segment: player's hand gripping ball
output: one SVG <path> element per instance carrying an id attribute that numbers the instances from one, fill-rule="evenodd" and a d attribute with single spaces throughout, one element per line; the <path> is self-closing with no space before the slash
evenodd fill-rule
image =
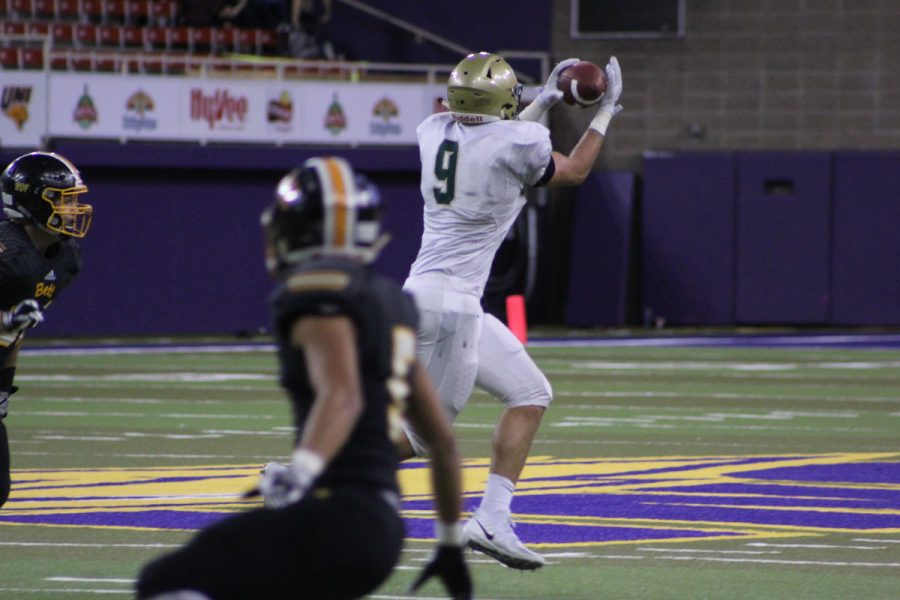
<path id="1" fill-rule="evenodd" d="M 588 61 L 580 61 L 562 71 L 559 76 L 557 84 L 558 89 L 563 92 L 563 99 L 566 104 L 587 107 L 598 103 L 607 87 L 607 78 L 604 69 Z"/>

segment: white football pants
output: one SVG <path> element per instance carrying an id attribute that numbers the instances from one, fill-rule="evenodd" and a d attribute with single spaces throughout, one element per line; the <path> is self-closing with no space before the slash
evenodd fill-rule
<path id="1" fill-rule="evenodd" d="M 478 297 L 471 293 L 454 289 L 453 282 L 438 276 L 421 276 L 407 280 L 404 289 L 414 295 L 418 309 L 420 321 L 417 333 L 417 357 L 426 368 L 451 421 L 464 409 L 475 385 L 494 396 L 507 407 L 513 407 L 533 405 L 547 407 L 553 398 L 549 382 L 528 354 L 523 345 L 501 321 L 489 314 L 484 314 Z M 417 455 L 424 456 L 423 440 L 407 426 L 407 434 Z"/>

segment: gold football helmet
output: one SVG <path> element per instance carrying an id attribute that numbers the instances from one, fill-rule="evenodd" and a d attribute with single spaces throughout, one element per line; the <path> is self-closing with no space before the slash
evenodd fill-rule
<path id="1" fill-rule="evenodd" d="M 517 113 L 522 92 L 522 86 L 517 80 L 515 73 L 508 63 L 500 56 L 485 52 L 479 52 L 465 57 L 453 70 L 448 80 L 448 107 L 462 122 L 479 123 L 492 119 L 478 119 L 479 114 L 501 119 L 514 119 Z"/>

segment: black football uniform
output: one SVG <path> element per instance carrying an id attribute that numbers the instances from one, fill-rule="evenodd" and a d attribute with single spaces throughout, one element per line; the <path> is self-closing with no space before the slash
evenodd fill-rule
<path id="1" fill-rule="evenodd" d="M 390 432 L 401 432 L 397 420 L 409 389 L 409 373 L 394 373 L 395 365 L 414 359 L 414 344 L 396 343 L 400 337 L 413 341 L 418 317 L 412 299 L 393 282 L 375 274 L 369 268 L 338 260 L 323 260 L 302 265 L 284 276 L 271 298 L 275 334 L 278 341 L 282 384 L 290 395 L 298 431 L 302 431 L 315 397 L 308 378 L 303 352 L 289 343 L 290 330 L 297 320 L 310 315 L 347 316 L 355 326 L 361 382 L 364 392 L 364 409 L 347 442 L 300 501 L 280 510 L 256 509 L 225 520 L 199 533 L 186 547 L 151 564 L 140 574 L 137 594 L 142 599 L 168 590 L 193 589 L 216 599 L 277 598 L 336 600 L 358 598 L 372 592 L 386 580 L 399 558 L 405 531 L 398 512 L 399 500 L 397 478 L 398 455 Z"/>
<path id="2" fill-rule="evenodd" d="M 48 306 L 64 288 L 68 286 L 81 269 L 81 251 L 76 241 L 66 238 L 50 246 L 45 254 L 41 254 L 31 241 L 21 224 L 3 220 L 0 224 L 0 309 L 9 310 L 23 300 L 34 298 L 44 307 Z M 10 487 L 10 462 L 7 433 L 4 423 L 0 419 L 0 507 L 4 504 L 8 496 Z M 21 335 L 0 332 L 0 367 L 6 363 L 9 354 Z M 3 383 L 11 387 L 12 381 Z"/>
<path id="3" fill-rule="evenodd" d="M 81 248 L 73 239 L 65 238 L 50 246 L 46 254 L 41 254 L 33 244 L 24 229 L 20 224 L 9 221 L 0 221 L 0 309 L 9 310 L 24 299 L 32 298 L 36 300 L 45 308 L 67 287 L 82 268 Z M 0 365 L 4 362 L 8 348 L 15 338 L 4 335 L 0 340 Z"/>

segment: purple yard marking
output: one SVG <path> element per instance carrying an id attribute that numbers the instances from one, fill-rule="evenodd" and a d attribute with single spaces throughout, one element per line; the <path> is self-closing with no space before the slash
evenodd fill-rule
<path id="1" fill-rule="evenodd" d="M 582 544 L 746 536 L 765 537 L 759 526 L 793 528 L 801 535 L 823 529 L 900 531 L 900 464 L 883 460 L 863 460 L 875 455 L 832 454 L 804 456 L 733 457 L 537 461 L 531 465 L 543 473 L 557 469 L 566 475 L 523 477 L 513 508 L 517 516 L 517 531 L 524 541 L 535 544 Z M 47 495 L 37 495 L 26 483 L 14 482 L 13 496 L 0 513 L 0 523 L 16 523 L 194 530 L 249 507 L 229 494 L 174 498 L 166 485 L 210 479 L 228 480 L 248 475 L 246 466 L 233 469 L 198 468 L 195 476 L 159 476 L 161 470 L 109 470 L 112 478 L 121 480 L 124 472 L 132 477 L 116 483 L 101 481 L 105 470 L 86 471 L 92 479 L 90 485 L 73 476 L 69 486 L 47 479 L 40 482 Z M 411 538 L 431 538 L 432 519 L 407 512 L 406 524 Z M 79 492 L 108 485 L 135 486 L 135 494 L 117 490 L 116 497 L 81 496 Z M 431 511 L 432 500 L 409 496 L 404 503 L 404 511 Z M 480 494 L 469 489 L 465 510 L 474 511 Z M 423 463 L 410 463 L 403 467 L 425 469 Z M 469 469 L 485 469 L 485 464 L 468 464 Z M 27 497 L 16 497 L 15 490 L 27 491 Z M 609 474 L 610 467 L 627 470 Z"/>
<path id="2" fill-rule="evenodd" d="M 111 511 L 42 515 L 7 515 L 0 513 L 0 522 L 64 525 L 143 528 L 178 530 L 195 530 L 222 519 L 232 513 L 215 512 L 171 511 L 150 510 L 152 511 L 127 512 Z"/>
<path id="3" fill-rule="evenodd" d="M 737 537 L 745 535 L 734 531 L 716 531 L 667 528 L 653 529 L 634 527 L 611 526 L 591 524 L 580 525 L 562 524 L 540 524 L 518 521 L 516 525 L 516 533 L 525 543 L 546 543 L 565 544 L 663 540 L 677 538 L 699 538 L 728 536 Z M 434 523 L 432 519 L 416 518 L 407 518 L 405 522 L 407 530 L 407 536 L 414 539 L 429 539 L 433 537 Z"/>

